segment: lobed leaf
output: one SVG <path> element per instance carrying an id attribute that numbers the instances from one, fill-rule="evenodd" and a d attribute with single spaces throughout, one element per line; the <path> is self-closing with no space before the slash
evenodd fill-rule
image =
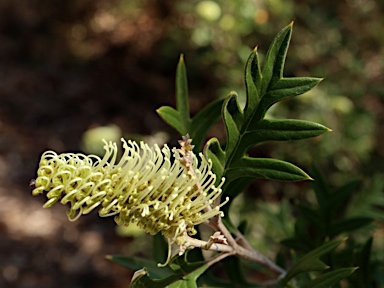
<path id="1" fill-rule="evenodd" d="M 283 77 L 284 64 L 292 33 L 293 22 L 292 22 L 280 31 L 273 41 L 266 55 L 266 56 L 262 71 L 262 81 L 260 89 L 261 95 L 266 93 L 271 82 L 273 82 Z"/>
<path id="2" fill-rule="evenodd" d="M 269 108 L 274 104 L 284 99 L 285 99 L 303 94 L 309 91 L 319 84 L 323 80 L 322 78 L 300 77 L 294 78 L 284 78 L 280 79 L 275 83 L 271 85 L 266 93 L 261 100 L 259 106 L 255 112 L 255 116 L 251 123 L 254 123 L 259 120 L 263 118 Z M 252 124 L 249 129 L 253 129 Z"/>
<path id="3" fill-rule="evenodd" d="M 281 141 L 298 140 L 318 136 L 330 130 L 324 126 L 313 122 L 297 120 L 274 120 L 264 119 L 266 111 L 275 103 L 286 98 L 291 97 L 307 92 L 317 85 L 323 79 L 307 77 L 284 78 L 283 73 L 286 56 L 292 32 L 292 23 L 279 32 L 273 41 L 268 51 L 262 69 L 260 64 L 256 47 L 252 52 L 247 61 L 245 69 L 246 101 L 244 111 L 240 108 L 235 91 L 230 93 L 223 104 L 222 115 L 226 130 L 226 145 L 224 151 L 217 139 L 207 143 L 205 155 L 213 160 L 215 173 L 227 179 L 223 187 L 224 195 L 236 196 L 239 192 L 239 188 L 233 187 L 232 182 L 242 178 L 246 178 L 241 183 L 249 183 L 255 178 L 260 178 L 284 181 L 295 181 L 312 179 L 304 171 L 292 164 L 282 161 L 270 159 L 258 159 L 247 156 L 248 149 L 262 142 L 269 141 Z"/>

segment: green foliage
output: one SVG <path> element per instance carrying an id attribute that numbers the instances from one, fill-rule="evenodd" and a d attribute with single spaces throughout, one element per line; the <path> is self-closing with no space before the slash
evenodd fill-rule
<path id="1" fill-rule="evenodd" d="M 211 161 L 218 179 L 225 177 L 226 181 L 223 187 L 223 197 L 230 197 L 230 202 L 243 191 L 256 178 L 287 181 L 313 180 L 308 174 L 294 164 L 276 159 L 251 157 L 249 149 L 268 141 L 286 141 L 306 139 L 318 136 L 331 130 L 324 126 L 313 122 L 294 119 L 266 119 L 267 111 L 277 102 L 303 94 L 313 88 L 323 79 L 308 77 L 296 77 L 288 78 L 283 75 L 286 56 L 291 37 L 293 23 L 287 26 L 275 37 L 265 57 L 263 66 L 260 62 L 256 47 L 249 57 L 245 69 L 246 102 L 244 108 L 239 104 L 237 92 L 230 92 L 226 98 L 213 102 L 192 117 L 189 110 L 187 76 L 183 56 L 181 56 L 176 72 L 176 109 L 166 106 L 156 110 L 162 119 L 182 135 L 189 134 L 193 140 L 196 151 L 200 151 L 208 131 L 221 115 L 226 129 L 226 141 L 222 144 L 217 138 L 209 139 L 204 148 L 204 153 Z M 302 287 L 329 287 L 352 275 L 360 284 L 368 280 L 364 274 L 371 265 L 369 255 L 372 243 L 372 238 L 361 248 L 350 240 L 339 239 L 344 233 L 358 230 L 370 224 L 374 219 L 367 216 L 346 216 L 346 207 L 354 192 L 360 185 L 360 181 L 353 181 L 333 191 L 319 171 L 313 168 L 311 174 L 315 179 L 313 186 L 318 204 L 315 208 L 309 204 L 301 204 L 297 206 L 301 216 L 296 220 L 294 235 L 281 243 L 292 250 L 293 265 L 278 283 L 278 287 L 295 287 L 296 283 Z M 188 262 L 185 257 L 174 257 L 170 265 L 164 268 L 156 267 L 153 262 L 142 261 L 134 257 L 111 256 L 111 260 L 131 269 L 145 268 L 138 273 L 131 283 L 133 287 L 197 287 L 197 282 L 222 287 L 259 287 L 243 277 L 242 264 L 238 258 L 230 258 L 225 260 L 229 269 L 227 275 L 231 283 L 220 281 L 206 270 L 213 264 L 203 260 L 201 253 L 194 250 L 187 254 L 193 256 Z M 225 223 L 234 234 L 240 233 L 228 217 L 229 203 L 223 208 L 226 214 Z M 155 251 L 161 251 L 155 260 L 162 259 L 164 248 L 160 242 L 155 241 Z M 338 257 L 343 255 L 355 255 L 357 258 Z M 335 249 L 344 241 L 343 249 Z M 281 220 L 280 216 L 274 218 L 277 223 Z M 357 267 L 365 267 L 356 272 Z"/>
<path id="2" fill-rule="evenodd" d="M 347 216 L 346 212 L 349 202 L 360 184 L 360 181 L 352 181 L 337 189 L 332 190 L 319 171 L 313 166 L 311 173 L 317 180 L 313 182 L 313 186 L 318 204 L 318 206 L 312 206 L 304 204 L 298 205 L 301 216 L 296 222 L 295 233 L 294 237 L 283 241 L 284 244 L 293 249 L 299 249 L 303 252 L 307 252 L 321 244 L 328 239 L 333 239 L 342 233 L 347 232 L 354 231 L 370 224 L 374 219 L 366 216 Z M 309 234 L 308 231 L 314 231 Z"/>
<path id="3" fill-rule="evenodd" d="M 332 287 L 332 285 L 339 283 L 341 280 L 351 275 L 357 268 L 344 268 L 336 270 L 323 275 L 307 283 L 302 287 L 305 288 L 321 288 Z"/>
<path id="4" fill-rule="evenodd" d="M 308 253 L 301 257 L 298 262 L 294 265 L 283 280 L 285 284 L 292 275 L 296 275 L 298 271 L 305 272 L 298 270 L 301 266 L 307 268 L 311 266 L 306 263 L 308 256 L 328 246 L 329 247 L 337 243 L 339 243 L 321 255 L 321 260 L 317 259 L 320 268 L 324 260 L 332 268 L 324 273 L 307 283 L 309 276 L 303 278 L 301 284 L 305 287 L 330 287 L 331 283 L 336 284 L 342 279 L 352 274 L 353 275 L 347 278 L 348 287 L 375 287 L 374 280 L 378 286 L 380 279 L 373 280 L 371 276 L 381 272 L 375 272 L 374 260 L 371 254 L 373 239 L 368 235 L 369 239 L 362 244 L 352 236 L 360 230 L 365 230 L 364 234 L 358 238 L 367 238 L 367 233 L 374 218 L 356 214 L 351 217 L 351 208 L 356 207 L 353 200 L 356 196 L 357 192 L 361 185 L 361 181 L 351 181 L 340 187 L 335 189 L 331 188 L 323 175 L 313 166 L 311 173 L 316 179 L 312 184 L 316 196 L 317 204 L 302 204 L 297 205 L 299 216 L 296 221 L 295 230 L 293 237 L 283 240 L 282 243 L 294 252 L 295 257 Z M 343 240 L 333 240 L 341 237 L 346 234 L 351 236 L 345 242 L 341 249 L 334 250 Z"/>
<path id="5" fill-rule="evenodd" d="M 193 140 L 195 147 L 195 151 L 200 151 L 206 134 L 211 127 L 219 118 L 223 100 L 219 99 L 209 104 L 191 119 L 190 117 L 188 93 L 187 76 L 183 55 L 181 55 L 177 68 L 176 75 L 176 103 L 177 109 L 168 106 L 164 106 L 158 109 L 157 112 L 163 120 L 178 131 L 182 135 L 189 134 Z"/>
<path id="6" fill-rule="evenodd" d="M 322 246 L 315 249 L 305 255 L 298 260 L 289 271 L 286 276 L 282 279 L 278 285 L 278 287 L 285 287 L 288 283 L 290 279 L 301 273 L 315 271 L 321 271 L 330 268 L 324 262 L 320 260 L 320 257 L 330 252 L 340 245 L 344 240 L 338 240 L 323 244 Z M 303 287 L 330 287 L 351 274 L 357 269 L 355 268 L 346 268 L 342 269 L 339 269 L 322 275 L 306 283 L 305 283 Z"/>
<path id="7" fill-rule="evenodd" d="M 109 256 L 110 260 L 130 269 L 137 270 L 130 287 L 134 288 L 149 287 L 180 287 L 191 288 L 196 287 L 196 279 L 209 267 L 208 263 L 202 262 L 195 262 L 191 263 L 186 260 L 187 254 L 186 252 L 185 258 L 181 257 L 176 258 L 171 265 L 164 267 L 157 267 L 157 264 L 153 262 L 135 257 L 123 256 Z"/>
<path id="8" fill-rule="evenodd" d="M 217 139 L 210 139 L 205 148 L 205 154 L 213 161 L 216 174 L 227 178 L 224 189 L 224 196 L 228 196 L 232 199 L 240 193 L 242 189 L 227 189 L 234 182 L 236 187 L 241 180 L 249 183 L 248 179 L 261 178 L 285 181 L 295 181 L 312 179 L 304 171 L 292 164 L 283 161 L 272 159 L 254 158 L 246 155 L 249 148 L 266 141 L 282 141 L 303 139 L 320 135 L 330 130 L 322 125 L 306 121 L 292 120 L 272 120 L 264 119 L 267 110 L 274 104 L 284 99 L 296 96 L 305 93 L 317 85 L 322 80 L 318 78 L 287 78 L 283 77 L 284 64 L 292 32 L 292 22 L 278 34 L 269 49 L 262 69 L 258 59 L 257 48 L 253 51 L 248 60 L 245 71 L 245 80 L 247 95 L 244 111 L 239 106 L 236 93 L 232 92 L 225 100 L 222 114 L 227 133 L 227 139 L 224 151 Z"/>

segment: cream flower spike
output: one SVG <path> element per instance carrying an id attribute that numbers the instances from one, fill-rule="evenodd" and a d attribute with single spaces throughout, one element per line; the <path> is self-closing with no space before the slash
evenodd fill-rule
<path id="1" fill-rule="evenodd" d="M 47 201 L 43 207 L 47 208 L 59 201 L 63 204 L 70 203 L 70 208 L 67 213 L 69 220 L 73 221 L 97 208 L 101 217 L 114 216 L 117 224 L 127 226 L 131 223 L 135 223 L 146 232 L 153 235 L 160 232 L 172 242 L 178 244 L 186 233 L 193 236 L 196 232 L 194 226 L 202 223 L 217 215 L 222 215 L 220 209 L 227 201 L 213 208 L 214 200 L 219 197 L 224 180 L 216 187 L 216 176 L 211 170 L 213 164 L 200 153 L 200 164 L 192 149 L 191 140 L 187 134 L 180 143 L 182 148 L 171 150 L 167 145 L 161 149 L 156 145 L 150 148 L 146 143 L 122 140 L 124 152 L 119 162 L 117 159 L 118 150 L 116 143 L 104 141 L 106 153 L 102 159 L 94 155 L 87 156 L 82 154 L 66 153 L 59 155 L 52 151 L 47 151 L 42 155 L 37 173 L 37 179 L 33 182 L 35 187 L 31 194 L 36 195 L 46 193 Z"/>

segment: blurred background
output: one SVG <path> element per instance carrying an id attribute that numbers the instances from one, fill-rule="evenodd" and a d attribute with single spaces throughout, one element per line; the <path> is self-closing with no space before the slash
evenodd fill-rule
<path id="1" fill-rule="evenodd" d="M 319 86 L 307 94 L 276 105 L 267 117 L 304 119 L 318 122 L 332 129 L 332 133 L 313 139 L 289 143 L 267 143 L 252 152 L 262 157 L 272 157 L 293 162 L 307 171 L 314 161 L 332 185 L 337 186 L 351 179 L 362 179 L 368 184 L 381 177 L 384 166 L 384 77 L 384 2 L 371 0 L 322 1 L 318 0 L 215 0 L 210 1 L 98 0 L 49 1 L 27 0 L 0 0 L 0 287 L 128 287 L 132 273 L 103 258 L 107 254 L 145 255 L 143 245 L 150 247 L 150 239 L 130 231 L 116 231 L 113 219 L 101 219 L 94 213 L 72 224 L 67 220 L 64 207 L 59 206 L 47 210 L 43 209 L 44 196 L 32 197 L 29 181 L 34 178 L 41 153 L 49 148 L 58 152 L 75 151 L 98 153 L 100 138 L 117 139 L 123 137 L 176 145 L 179 136 L 162 122 L 154 110 L 164 105 L 174 105 L 174 77 L 179 55 L 184 52 L 189 82 L 191 113 L 195 113 L 206 104 L 235 90 L 244 102 L 243 68 L 249 54 L 256 45 L 262 59 L 275 35 L 294 19 L 294 30 L 284 76 L 309 76 L 326 78 Z M 272 208 L 300 197 L 311 197 L 309 183 L 273 183 L 269 181 L 257 181 L 247 194 L 254 204 Z M 267 246 L 264 235 L 273 235 L 272 242 L 278 244 L 283 232 L 267 225 L 261 218 L 258 232 L 252 236 L 257 246 L 272 251 L 270 238 Z M 223 126 L 219 122 L 207 136 L 225 139 Z M 288 235 L 293 223 L 287 223 Z M 240 199 L 233 209 L 242 204 Z"/>

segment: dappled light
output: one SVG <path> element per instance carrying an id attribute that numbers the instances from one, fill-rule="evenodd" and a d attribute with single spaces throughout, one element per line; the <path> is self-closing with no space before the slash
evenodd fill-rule
<path id="1" fill-rule="evenodd" d="M 353 193 L 347 210 L 334 215 L 372 217 L 382 224 L 374 233 L 378 239 L 383 239 L 383 224 L 382 173 L 384 166 L 384 59 L 384 3 L 372 0 L 319 1 L 202 0 L 162 1 L 146 0 L 57 1 L 1 0 L 0 5 L 0 253 L 0 287 L 42 288 L 47 287 L 128 287 L 133 271 L 127 270 L 105 259 L 105 255 L 118 254 L 152 257 L 151 238 L 145 235 L 115 227 L 113 217 L 100 219 L 96 213 L 82 216 L 76 223 L 69 223 L 66 214 L 69 206 L 58 205 L 53 209 L 42 209 L 46 196 L 32 197 L 31 192 L 35 187 L 29 180 L 36 179 L 37 166 L 43 151 L 71 152 L 100 155 L 104 153 L 101 139 L 120 143 L 120 138 L 146 142 L 150 146 L 167 144 L 171 147 L 178 145 L 179 133 L 162 121 L 155 111 L 165 105 L 175 107 L 175 71 L 181 53 L 187 69 L 189 105 L 192 118 L 209 103 L 237 92 L 239 107 L 244 108 L 247 99 L 244 81 L 244 67 L 256 47 L 261 64 L 266 58 L 266 52 L 276 33 L 294 21 L 292 38 L 284 71 L 284 77 L 314 77 L 307 86 L 316 87 L 298 98 L 284 99 L 265 113 L 273 124 L 276 119 L 301 119 L 321 123 L 310 139 L 303 141 L 269 142 L 245 150 L 250 158 L 274 158 L 292 162 L 302 168 L 292 180 L 310 179 L 313 164 L 326 175 L 327 185 L 338 188 L 355 178 L 363 183 Z M 249 243 L 271 258 L 276 257 L 282 240 L 294 234 L 299 202 L 318 205 L 308 182 L 285 183 L 262 180 L 250 184 L 248 191 L 237 198 L 230 213 L 236 214 L 235 225 L 242 225 L 244 219 L 258 219 L 247 224 Z M 201 150 L 209 138 L 216 137 L 224 150 L 226 143 L 225 121 L 218 121 L 197 141 Z M 382 241 L 374 241 L 372 247 L 383 254 Z M 360 245 L 364 236 L 372 231 L 355 232 Z M 181 235 L 181 230 L 167 236 L 172 239 Z M 271 173 L 267 178 L 281 180 L 276 176 Z"/>

